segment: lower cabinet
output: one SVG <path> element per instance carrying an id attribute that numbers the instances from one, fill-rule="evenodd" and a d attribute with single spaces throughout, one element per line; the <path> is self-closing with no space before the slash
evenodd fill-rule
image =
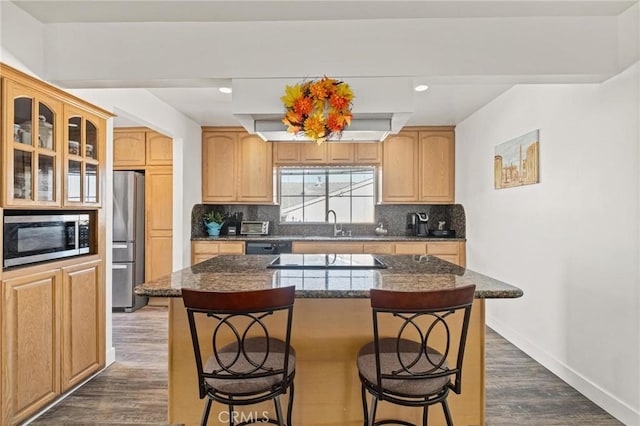
<path id="1" fill-rule="evenodd" d="M 0 317 L 2 345 L 2 418 L 0 424 L 11 425 L 20 423 L 54 400 L 63 392 L 87 378 L 104 366 L 104 288 L 100 270 L 101 260 L 96 260 L 76 265 L 43 271 L 2 281 L 2 308 Z"/>
<path id="2" fill-rule="evenodd" d="M 324 253 L 355 254 L 359 253 L 380 254 L 417 255 L 429 254 L 447 261 L 464 267 L 466 262 L 465 255 L 465 243 L 461 241 L 431 241 L 375 242 L 345 242 L 341 241 L 331 242 L 307 241 L 294 241 L 292 245 L 292 252 L 309 254 L 318 253 Z"/>
<path id="3" fill-rule="evenodd" d="M 62 391 L 69 389 L 100 369 L 105 363 L 105 338 L 104 334 L 105 304 L 100 277 L 100 261 L 95 261 L 62 269 L 62 373 Z"/>
<path id="4" fill-rule="evenodd" d="M 51 402 L 61 393 L 61 335 L 60 331 L 61 315 L 61 271 L 58 269 L 3 281 L 2 337 L 3 341 L 2 366 L 3 409 L 4 417 L 0 423 L 4 425 L 14 425 L 36 413 L 38 409 Z"/>
<path id="5" fill-rule="evenodd" d="M 241 255 L 245 253 L 245 245 L 244 241 L 192 241 L 192 265 L 196 264 L 217 256 L 226 254 L 235 255 Z"/>

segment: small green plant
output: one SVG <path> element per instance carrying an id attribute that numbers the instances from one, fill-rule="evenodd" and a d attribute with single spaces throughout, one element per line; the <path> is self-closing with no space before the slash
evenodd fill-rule
<path id="1" fill-rule="evenodd" d="M 210 223 L 212 222 L 220 224 L 224 222 L 226 216 L 218 211 L 211 211 L 204 214 L 204 219 L 205 223 Z"/>

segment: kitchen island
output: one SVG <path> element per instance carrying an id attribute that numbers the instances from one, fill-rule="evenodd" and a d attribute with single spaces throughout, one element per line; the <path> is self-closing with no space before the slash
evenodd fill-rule
<path id="1" fill-rule="evenodd" d="M 297 425 L 362 425 L 363 419 L 360 386 L 355 360 L 358 348 L 372 339 L 372 331 L 369 289 L 378 288 L 408 291 L 447 288 L 476 284 L 476 293 L 465 354 L 462 393 L 449 395 L 449 403 L 456 425 L 484 425 L 484 374 L 485 298 L 516 298 L 522 296 L 522 291 L 516 287 L 427 255 L 405 256 L 375 256 L 388 267 L 384 269 L 315 268 L 271 269 L 266 268 L 277 256 L 255 256 L 219 256 L 135 288 L 137 293 L 157 297 L 169 297 L 169 423 L 198 424 L 204 403 L 198 397 L 197 376 L 185 309 L 180 297 L 182 288 L 240 292 L 249 290 L 296 285 L 292 341 L 297 353 L 293 423 Z M 418 423 L 421 410 L 380 404 L 378 419 L 390 416 Z M 445 424 L 441 410 L 433 409 L 430 413 L 430 424 Z M 265 403 L 258 407 L 247 407 L 247 415 L 273 409 L 271 404 Z M 219 424 L 218 413 L 226 408 L 214 404 L 210 424 Z M 334 261 L 336 255 L 326 255 Z"/>

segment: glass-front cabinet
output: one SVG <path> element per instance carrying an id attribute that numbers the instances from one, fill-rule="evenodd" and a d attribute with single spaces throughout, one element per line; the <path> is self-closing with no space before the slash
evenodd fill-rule
<path id="1" fill-rule="evenodd" d="M 65 121 L 66 125 L 65 134 L 65 174 L 66 178 L 65 185 L 64 205 L 68 206 L 79 205 L 86 205 L 95 206 L 100 204 L 100 158 L 100 150 L 99 141 L 104 139 L 105 129 L 103 123 L 99 118 L 79 109 L 65 106 Z"/>
<path id="2" fill-rule="evenodd" d="M 9 143 L 5 143 L 5 181 L 4 206 L 57 206 L 61 205 L 60 166 L 61 125 L 63 107 L 61 102 L 39 91 L 9 80 L 3 80 L 3 90 L 5 97 L 5 113 L 4 118 L 8 124 L 5 129 L 4 140 Z"/>

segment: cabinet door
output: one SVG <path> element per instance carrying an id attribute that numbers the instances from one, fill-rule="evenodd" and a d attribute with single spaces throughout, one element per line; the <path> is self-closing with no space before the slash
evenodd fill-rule
<path id="1" fill-rule="evenodd" d="M 293 142 L 278 142 L 274 144 L 273 152 L 274 160 L 274 164 L 299 164 L 301 161 L 301 148 L 302 144 Z"/>
<path id="2" fill-rule="evenodd" d="M 145 263 L 145 279 L 149 281 L 172 272 L 172 234 L 173 218 L 172 214 L 173 206 L 172 190 L 173 186 L 173 172 L 172 168 L 149 167 L 146 172 L 145 181 L 145 212 L 146 217 L 145 224 L 146 228 Z"/>
<path id="3" fill-rule="evenodd" d="M 237 197 L 237 171 L 238 163 L 236 146 L 237 138 L 237 132 L 206 132 L 203 134 L 202 149 L 203 149 L 202 180 L 202 200 L 204 203 L 211 202 L 221 202 L 236 201 Z"/>
<path id="4" fill-rule="evenodd" d="M 66 390 L 78 384 L 104 366 L 104 338 L 104 319 L 105 315 L 104 304 L 104 291 L 100 271 L 100 261 L 94 261 L 62 269 L 62 322 L 63 326 L 62 355 L 62 391 Z"/>
<path id="5" fill-rule="evenodd" d="M 418 178 L 419 174 L 418 165 L 418 132 L 400 132 L 399 134 L 390 136 L 383 142 L 382 188 L 382 201 L 389 203 L 401 203 L 414 202 L 418 201 Z"/>
<path id="6" fill-rule="evenodd" d="M 246 134 L 240 134 L 237 142 L 239 163 L 238 170 L 238 180 L 237 201 L 251 203 L 273 203 L 273 175 L 272 152 L 272 144 L 264 141 L 258 136 Z"/>
<path id="7" fill-rule="evenodd" d="M 173 160 L 173 142 L 171 138 L 156 132 L 146 132 L 146 165 L 151 166 L 160 166 L 158 165 L 172 166 Z"/>
<path id="8" fill-rule="evenodd" d="M 359 164 L 379 164 L 382 160 L 382 148 L 383 144 L 378 142 L 374 142 L 370 143 L 355 143 L 355 162 Z"/>
<path id="9" fill-rule="evenodd" d="M 399 255 L 404 254 L 402 255 L 417 254 L 427 254 L 427 247 L 426 243 L 420 242 L 405 242 L 401 243 L 395 243 L 395 254 Z"/>
<path id="10" fill-rule="evenodd" d="M 453 131 L 421 131 L 419 151 L 420 163 L 420 201 L 434 203 L 454 203 L 454 146 L 455 144 Z"/>
<path id="11" fill-rule="evenodd" d="M 137 168 L 141 168 L 145 166 L 146 162 L 146 153 L 145 132 L 141 130 L 133 131 L 114 131 L 113 140 L 114 145 L 113 149 L 114 163 L 114 167 Z"/>
<path id="12" fill-rule="evenodd" d="M 0 420 L 1 424 L 16 424 L 32 415 L 40 408 L 56 398 L 60 393 L 60 279 L 61 275 L 59 270 L 54 270 L 3 281 L 2 335 L 3 339 L 2 365 L 3 409 L 5 418 Z"/>
<path id="13" fill-rule="evenodd" d="M 106 139 L 106 127 L 105 120 L 77 108 L 65 105 L 64 110 L 65 123 L 64 164 L 64 174 L 65 178 L 63 202 L 64 206 L 86 206 L 95 207 L 100 206 L 104 172 L 102 167 L 104 154 L 104 146 Z"/>
<path id="14" fill-rule="evenodd" d="M 327 142 L 319 145 L 313 142 L 305 142 L 301 144 L 301 162 L 306 164 L 323 163 L 327 163 Z"/>
<path id="15" fill-rule="evenodd" d="M 464 243 L 458 242 L 429 242 L 427 245 L 427 254 L 440 258 L 444 260 L 465 267 L 465 247 Z"/>
<path id="16" fill-rule="evenodd" d="M 354 162 L 354 152 L 355 150 L 354 143 L 342 142 L 328 142 L 327 145 L 327 162 L 334 164 L 338 164 L 342 163 L 351 164 Z"/>
<path id="17" fill-rule="evenodd" d="M 380 243 L 369 243 L 365 242 L 363 245 L 363 253 L 374 254 L 394 254 L 395 250 L 395 247 L 393 243 L 388 243 L 384 242 Z"/>
<path id="18" fill-rule="evenodd" d="M 313 254 L 319 253 L 336 254 L 356 254 L 363 253 L 363 243 L 359 242 L 329 242 L 307 241 L 294 241 L 292 245 L 292 253 Z"/>
<path id="19" fill-rule="evenodd" d="M 4 151 L 3 160 L 4 180 L 4 205 L 13 207 L 40 206 L 59 207 L 61 203 L 61 161 L 60 157 L 62 134 L 62 103 L 36 90 L 4 78 L 3 83 L 3 119 L 7 124 L 3 129 Z"/>

